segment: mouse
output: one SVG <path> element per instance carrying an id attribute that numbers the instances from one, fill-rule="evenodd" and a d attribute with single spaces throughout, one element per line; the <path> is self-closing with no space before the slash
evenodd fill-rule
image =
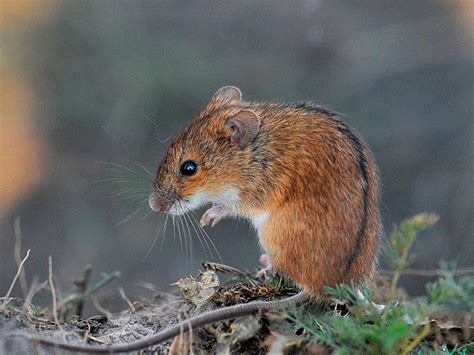
<path id="1" fill-rule="evenodd" d="M 213 226 L 227 216 L 248 219 L 253 226 L 264 254 L 265 271 L 273 270 L 291 279 L 302 289 L 316 297 L 324 289 L 344 282 L 368 280 L 374 274 L 380 234 L 379 193 L 378 170 L 373 155 L 361 137 L 337 113 L 309 102 L 296 103 L 252 102 L 243 100 L 241 90 L 233 86 L 225 86 L 217 91 L 209 102 L 171 144 L 158 169 L 149 201 L 152 210 L 173 215 L 181 215 L 207 205 L 212 205 L 201 217 L 202 226 Z"/>
<path id="2" fill-rule="evenodd" d="M 234 86 L 224 86 L 216 92 L 208 103 L 177 136 L 170 145 L 158 168 L 149 199 L 149 207 L 156 212 L 179 216 L 209 205 L 200 221 L 203 226 L 213 226 L 226 217 L 243 218 L 249 221 L 254 228 L 263 253 L 259 260 L 265 266 L 259 273 L 259 277 L 272 270 L 292 280 L 302 290 L 298 294 L 276 301 L 258 301 L 221 308 L 198 315 L 149 337 L 128 344 L 105 346 L 85 346 L 61 343 L 41 338 L 36 338 L 40 343 L 70 350 L 107 353 L 135 351 L 170 339 L 184 332 L 215 322 L 260 312 L 291 307 L 322 298 L 323 289 L 350 282 L 357 284 L 370 281 L 374 275 L 382 230 L 379 209 L 379 172 L 373 155 L 359 134 L 341 119 L 341 115 L 311 102 L 284 103 L 276 102 L 255 102 L 243 100 L 241 90 Z"/>

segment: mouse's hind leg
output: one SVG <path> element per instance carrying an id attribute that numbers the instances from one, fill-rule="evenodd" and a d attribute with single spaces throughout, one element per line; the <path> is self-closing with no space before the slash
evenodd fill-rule
<path id="1" fill-rule="evenodd" d="M 272 265 L 270 260 L 267 254 L 261 254 L 260 258 L 259 256 L 259 261 L 263 268 L 259 270 L 256 274 L 256 277 L 259 279 L 263 280 L 266 278 L 267 274 L 271 272 L 272 270 Z"/>

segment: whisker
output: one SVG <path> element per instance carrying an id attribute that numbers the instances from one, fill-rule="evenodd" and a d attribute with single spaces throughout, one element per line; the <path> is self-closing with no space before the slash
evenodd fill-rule
<path id="1" fill-rule="evenodd" d="M 196 232 L 202 247 L 205 253 L 208 252 L 211 259 L 213 258 L 213 254 L 211 249 L 207 240 L 200 230 L 195 228 L 193 221 L 192 216 L 188 215 L 189 219 L 191 222 L 191 224 Z M 202 240 L 205 242 L 207 249 L 204 246 Z M 187 204 L 184 200 L 183 203 L 186 207 L 187 205 Z M 188 210 L 192 212 L 190 208 L 187 208 Z"/>
<path id="2" fill-rule="evenodd" d="M 163 246 L 166 233 L 167 220 L 168 220 L 169 215 L 166 215 L 165 220 L 160 231 L 157 233 L 154 239 L 145 256 L 143 260 L 146 260 L 149 256 L 157 241 L 161 236 L 162 238 L 162 243 L 161 241 L 160 251 L 161 251 Z M 158 232 L 158 227 L 159 228 L 158 226 L 157 230 Z"/>
<path id="3" fill-rule="evenodd" d="M 167 214 L 165 219 L 164 226 L 164 233 L 162 233 L 162 241 L 160 247 L 160 252 L 163 248 L 166 232 L 166 229 L 167 223 L 169 216 L 169 214 Z"/>
<path id="4" fill-rule="evenodd" d="M 97 161 L 96 163 L 100 164 L 105 165 L 107 166 L 109 170 L 122 173 L 127 172 L 139 177 L 144 178 L 149 182 L 153 182 L 154 178 L 154 175 L 142 164 L 140 162 L 129 160 L 131 164 L 132 164 L 140 168 L 140 170 L 138 171 L 134 170 L 129 167 L 113 162 L 109 162 Z M 145 176 L 142 172 L 146 173 L 146 175 Z"/>
<path id="5" fill-rule="evenodd" d="M 148 195 L 149 189 L 141 188 L 126 187 L 122 187 L 122 188 L 115 189 L 112 193 L 114 194 L 121 193 L 127 193 L 127 192 L 131 193 L 135 193 L 135 194 L 139 193 L 143 195 Z"/>
<path id="6" fill-rule="evenodd" d="M 148 249 L 147 254 L 146 252 L 144 259 L 143 257 L 143 261 L 144 261 L 148 258 L 158 239 L 161 234 L 164 227 L 164 225 L 162 225 L 161 231 L 158 226 L 156 230 L 156 233 L 157 231 L 155 238 L 154 238 L 152 243 Z"/>
<path id="7" fill-rule="evenodd" d="M 174 216 L 172 216 L 173 231 L 173 239 L 176 239 L 175 230 L 175 225 Z"/>
<path id="8" fill-rule="evenodd" d="M 210 237 L 207 233 L 199 223 L 195 214 L 191 212 L 195 219 L 196 219 L 196 223 L 198 223 L 198 225 L 199 229 L 203 231 L 204 235 L 208 239 L 216 253 L 221 263 L 223 263 L 222 257 L 221 256 L 217 248 L 214 243 Z"/>
<path id="9" fill-rule="evenodd" d="M 190 216 L 186 214 L 185 213 L 184 218 L 186 222 L 186 226 L 188 227 L 189 238 L 191 241 L 191 247 L 192 249 L 193 241 L 191 230 L 189 227 L 190 223 L 191 225 L 191 226 L 194 230 L 195 231 L 202 248 L 204 251 L 205 254 L 206 252 L 205 248 L 204 250 L 204 244 L 203 246 L 201 237 L 197 231 L 196 227 L 194 227 L 194 226 Z"/>
<path id="10" fill-rule="evenodd" d="M 113 191 L 113 193 L 116 192 L 133 192 L 137 193 L 139 192 L 143 194 L 143 195 L 148 194 L 148 193 L 150 189 L 148 188 L 140 188 L 127 186 L 123 186 L 125 187 L 118 188 Z"/>
<path id="11" fill-rule="evenodd" d="M 191 241 L 189 237 L 189 232 L 187 236 L 186 234 L 186 230 L 183 222 L 183 218 L 180 218 L 181 225 L 183 228 L 183 234 L 184 244 L 186 248 L 187 254 L 188 252 L 186 259 L 187 258 L 190 264 L 194 263 L 193 262 L 192 247 L 188 243 L 192 242 Z M 179 201 L 179 205 L 180 213 L 181 216 L 184 216 L 186 211 L 181 201 Z"/>
<path id="12" fill-rule="evenodd" d="M 143 219 L 144 221 L 151 213 L 155 212 L 154 211 L 150 209 L 144 216 Z"/>
<path id="13" fill-rule="evenodd" d="M 101 179 L 93 181 L 92 184 L 102 183 L 106 182 L 113 183 L 125 183 L 136 184 L 140 182 L 132 180 L 121 178 L 103 178 L 105 179 Z"/>
<path id="14" fill-rule="evenodd" d="M 176 205 L 176 209 L 178 210 L 178 215 L 176 218 L 179 223 L 178 226 L 179 236 L 180 240 L 182 237 L 184 240 L 184 256 L 185 266 L 187 269 L 188 265 L 188 244 L 184 235 L 184 227 L 182 219 L 181 221 L 181 216 L 183 213 L 183 208 L 180 201 L 178 201 Z M 183 226 L 183 231 L 181 234 L 181 231 L 180 224 L 182 228 Z"/>
<path id="15" fill-rule="evenodd" d="M 188 243 L 185 233 L 185 228 L 182 220 L 180 217 L 182 216 L 178 217 L 178 220 L 182 228 L 182 238 L 184 239 L 185 251 L 185 267 L 188 268 L 190 260 L 189 254 L 189 250 Z"/>
<path id="16" fill-rule="evenodd" d="M 133 164 L 140 168 L 146 173 L 153 179 L 155 178 L 155 175 L 147 168 L 140 162 L 136 160 L 134 160 L 130 162 L 134 163 Z"/>
<path id="17" fill-rule="evenodd" d="M 127 222 L 139 213 L 145 208 L 147 207 L 143 206 L 139 206 L 136 210 L 125 217 L 120 221 L 113 226 L 116 227 L 117 227 Z"/>
<path id="18" fill-rule="evenodd" d="M 194 225 L 194 223 L 190 216 L 189 215 L 185 215 L 189 221 L 189 222 L 194 230 L 199 241 L 201 245 L 202 249 L 206 255 L 209 253 L 209 255 L 212 259 L 212 253 L 209 252 L 204 246 L 202 239 L 202 237 Z"/>
<path id="19" fill-rule="evenodd" d="M 186 214 L 184 213 L 183 215 L 184 223 L 188 232 L 187 237 L 189 239 L 190 257 L 190 263 L 193 264 L 194 257 L 193 248 L 193 239 L 190 228 L 189 229 L 189 224 L 186 218 Z M 184 209 L 183 210 L 184 212 Z"/>
<path id="20" fill-rule="evenodd" d="M 140 205 L 147 204 L 148 199 L 148 195 L 138 194 L 133 194 L 125 196 L 122 196 L 126 193 L 119 193 L 121 194 L 116 194 L 112 196 L 112 198 L 116 198 L 120 197 L 125 201 L 129 201 L 136 202 Z"/>
<path id="21" fill-rule="evenodd" d="M 211 261 L 214 257 L 214 253 L 209 243 L 209 236 L 203 233 L 202 227 L 201 226 L 197 219 L 196 215 L 191 210 L 191 215 L 189 215 L 189 218 L 192 223 L 193 228 L 195 229 L 200 241 L 202 246 L 202 240 L 204 241 L 206 248 L 203 247 L 204 252 L 209 255 Z M 216 255 L 219 255 L 218 251 Z M 195 225 L 197 225 L 197 229 L 196 227 Z"/>
<path id="22" fill-rule="evenodd" d="M 155 134 L 156 136 L 160 142 L 160 143 L 164 143 L 170 139 L 171 138 L 171 134 L 167 135 L 169 136 L 163 140 L 160 136 L 159 134 L 160 132 L 158 131 L 161 131 L 158 126 L 154 121 L 147 117 L 147 120 L 154 126 L 155 130 Z"/>
<path id="23" fill-rule="evenodd" d="M 180 218 L 176 217 L 177 221 L 176 222 L 176 228 L 178 231 L 179 243 L 181 247 L 181 252 L 183 255 L 187 255 L 184 253 L 183 244 L 183 240 L 181 236 L 181 229 L 179 227 L 179 222 L 178 224 L 179 219 Z M 174 221 L 174 218 L 173 219 Z"/>
<path id="24" fill-rule="evenodd" d="M 114 167 L 119 169 L 119 171 L 127 171 L 133 174 L 137 175 L 137 172 L 123 165 L 121 165 L 117 163 L 112 162 L 96 161 L 97 164 L 100 164 L 105 165 L 110 167 Z"/>

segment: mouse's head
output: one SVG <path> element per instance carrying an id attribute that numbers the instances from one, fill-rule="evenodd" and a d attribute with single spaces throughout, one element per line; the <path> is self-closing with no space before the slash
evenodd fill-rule
<path id="1" fill-rule="evenodd" d="M 227 86 L 218 90 L 208 104 L 193 120 L 190 125 L 181 132 L 171 144 L 159 167 L 149 199 L 150 206 L 154 211 L 165 212 L 177 215 L 183 214 L 211 202 L 225 205 L 231 209 L 239 207 L 240 201 L 239 197 L 240 187 L 248 183 L 251 176 L 252 144 L 258 135 L 260 128 L 260 120 L 256 113 L 251 110 L 250 105 L 241 101 L 241 92 L 237 87 Z"/>

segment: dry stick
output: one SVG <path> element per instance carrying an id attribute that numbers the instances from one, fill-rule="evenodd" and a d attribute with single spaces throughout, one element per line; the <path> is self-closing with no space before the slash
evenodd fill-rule
<path id="1" fill-rule="evenodd" d="M 192 355 L 194 354 L 192 348 L 193 339 L 192 336 L 192 326 L 188 318 L 183 321 L 180 322 L 180 335 L 176 336 L 171 346 L 169 353 L 172 354 L 177 354 L 186 353 L 184 348 L 186 344 L 187 343 L 189 343 L 189 354 Z M 184 329 L 187 324 L 188 328 L 189 338 L 186 342 L 186 338 L 185 335 L 186 331 Z M 174 350 L 173 347 L 177 347 Z"/>
<path id="2" fill-rule="evenodd" d="M 185 342 L 182 322 L 180 323 L 180 331 L 179 335 L 175 337 L 170 347 L 169 351 L 169 355 L 185 354 L 184 348 Z"/>
<path id="3" fill-rule="evenodd" d="M 9 298 L 14 287 L 24 265 L 29 256 L 31 249 L 28 249 L 25 256 L 18 267 L 18 269 L 16 274 L 5 296 L 5 300 L 3 303 L 1 308 L 5 308 L 9 302 Z"/>
<path id="4" fill-rule="evenodd" d="M 87 342 L 88 339 L 90 334 L 91 328 L 90 323 L 86 323 L 87 325 L 87 330 L 83 333 L 85 333 L 84 336 L 83 341 Z"/>
<path id="5" fill-rule="evenodd" d="M 95 296 L 91 296 L 91 301 L 96 310 L 106 315 L 107 318 L 110 319 L 113 317 L 113 313 L 106 309 L 100 304 L 98 300 Z"/>
<path id="6" fill-rule="evenodd" d="M 140 281 L 136 282 L 136 285 L 154 293 L 160 293 L 159 290 L 159 288 L 155 285 L 149 282 L 143 281 Z"/>
<path id="7" fill-rule="evenodd" d="M 429 277 L 442 276 L 444 271 L 440 270 L 432 270 L 412 269 L 406 269 L 401 272 L 402 275 L 408 275 L 425 277 Z M 452 272 L 454 276 L 460 276 L 474 273 L 474 267 L 469 267 L 465 268 L 462 268 L 455 270 Z M 380 274 L 387 275 L 393 275 L 395 271 L 389 270 L 380 270 Z"/>
<path id="8" fill-rule="evenodd" d="M 27 306 L 31 304 L 32 304 L 33 297 L 37 294 L 36 293 L 43 289 L 47 288 L 47 281 L 42 282 L 44 283 L 39 284 L 37 278 L 34 278 L 30 286 L 30 288 L 26 297 L 24 301 L 24 305 Z"/>
<path id="9" fill-rule="evenodd" d="M 222 272 L 226 273 L 226 272 L 235 274 L 240 276 L 244 278 L 248 278 L 248 275 L 241 271 L 236 268 L 220 263 L 204 261 L 200 264 L 206 269 L 209 269 L 216 272 Z"/>
<path id="10" fill-rule="evenodd" d="M 56 291 L 53 283 L 52 270 L 52 258 L 50 255 L 48 259 L 49 269 L 49 278 L 48 276 L 53 302 L 53 314 L 54 320 L 57 326 L 61 328 L 59 321 L 57 310 L 57 306 Z"/>
<path id="11" fill-rule="evenodd" d="M 91 264 L 87 264 L 83 272 L 82 276 L 74 281 L 74 283 L 78 291 L 78 294 L 83 296 L 86 293 L 91 274 L 92 270 L 92 266 Z M 75 311 L 75 315 L 79 317 L 81 317 L 83 312 L 84 303 L 84 299 L 82 299 L 77 302 Z"/>
<path id="12" fill-rule="evenodd" d="M 39 285 L 37 281 L 34 282 L 36 283 L 32 283 L 28 294 L 23 307 L 28 309 L 31 310 L 32 316 L 34 313 L 34 309 L 35 309 L 32 301 L 33 301 L 34 296 L 40 291 L 47 288 L 48 282 L 49 281 L 45 281 L 40 284 Z"/>
<path id="13" fill-rule="evenodd" d="M 22 234 L 21 231 L 21 221 L 20 217 L 16 217 L 14 221 L 14 236 L 15 238 L 14 253 L 15 258 L 18 268 L 22 260 L 21 257 Z M 28 292 L 28 287 L 25 272 L 23 268 L 20 273 L 19 278 L 20 286 L 22 290 L 23 298 L 25 298 Z"/>
<path id="14" fill-rule="evenodd" d="M 189 346 L 189 354 L 192 355 L 194 354 L 192 348 L 193 339 L 192 332 L 193 330 L 192 325 L 188 317 L 183 323 L 183 329 L 186 325 L 188 328 L 188 332 L 189 336 L 188 340 Z M 181 330 L 181 334 L 179 336 L 183 341 L 184 342 L 186 341 L 185 337 L 185 333 L 184 330 Z"/>
<path id="15" fill-rule="evenodd" d="M 91 335 L 88 335 L 88 339 L 90 339 L 96 342 L 101 344 L 110 345 L 110 342 L 108 341 L 106 341 L 102 339 L 97 338 Z"/>
<path id="16" fill-rule="evenodd" d="M 31 304 L 31 299 L 32 299 L 34 295 L 33 291 L 38 287 L 38 284 L 39 282 L 37 277 L 33 277 L 33 278 L 29 287 L 28 293 L 27 294 L 24 299 L 24 303 L 23 306 L 26 307 L 30 304 Z"/>
<path id="17" fill-rule="evenodd" d="M 119 286 L 118 291 L 121 297 L 127 304 L 130 309 L 134 312 L 135 312 L 135 308 L 133 304 L 129 298 L 127 297 L 123 288 L 124 287 L 120 287 Z"/>
<path id="18" fill-rule="evenodd" d="M 189 344 L 189 351 L 190 355 L 194 355 L 193 349 L 192 344 L 193 346 L 193 335 L 191 321 L 190 323 L 188 319 L 188 324 Z"/>

